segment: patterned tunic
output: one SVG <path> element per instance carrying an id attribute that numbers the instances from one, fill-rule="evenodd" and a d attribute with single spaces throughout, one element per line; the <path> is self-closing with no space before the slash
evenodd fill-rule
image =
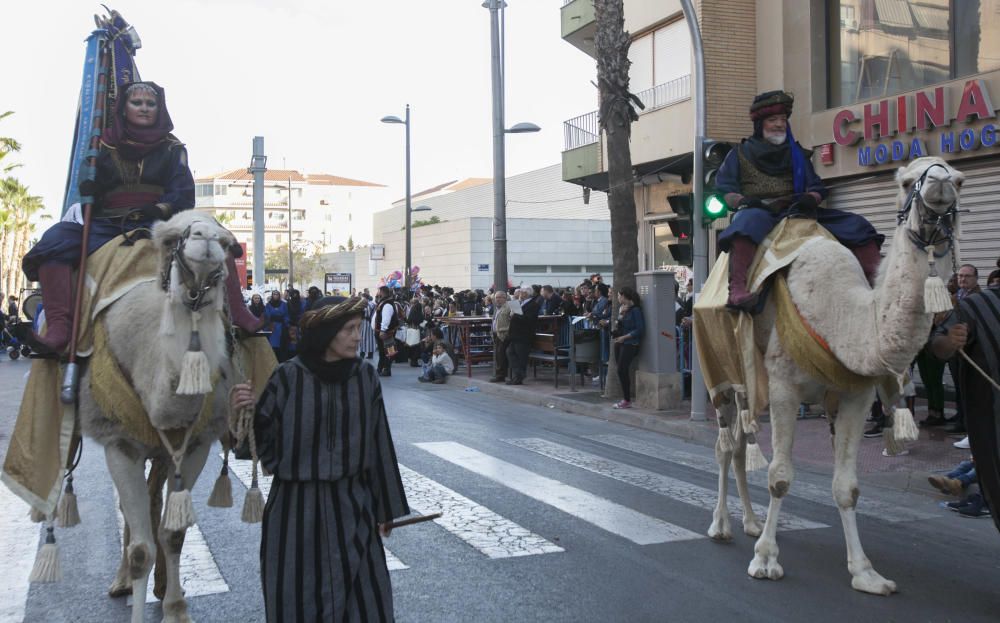
<path id="1" fill-rule="evenodd" d="M 375 303 L 369 300 L 361 326 L 361 339 L 359 345 L 359 353 L 373 353 L 377 351 L 377 346 L 373 329 L 372 328 L 371 321 L 375 308 Z"/>
<path id="2" fill-rule="evenodd" d="M 280 365 L 269 381 L 256 407 L 255 430 L 262 465 L 275 476 L 264 512 L 261 548 L 261 572 L 267 620 L 273 622 L 361 622 L 394 620 L 391 585 L 377 525 L 409 513 L 385 412 L 379 380 L 372 365 L 360 365 L 344 382 L 326 383 L 312 373 L 298 357 Z"/>

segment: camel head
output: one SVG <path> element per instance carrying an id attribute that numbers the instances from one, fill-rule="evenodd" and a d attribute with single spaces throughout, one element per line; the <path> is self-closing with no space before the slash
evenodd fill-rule
<path id="1" fill-rule="evenodd" d="M 209 289 L 221 284 L 227 274 L 226 262 L 227 254 L 239 248 L 235 237 L 213 218 L 192 209 L 179 213 L 167 221 L 158 222 L 153 229 L 153 240 L 161 254 L 163 270 L 163 285 L 165 290 L 183 290 L 186 294 L 184 301 L 193 303 L 200 293 L 203 297 Z M 222 299 L 217 293 L 214 298 Z"/>
<path id="2" fill-rule="evenodd" d="M 896 175 L 899 191 L 897 198 L 897 209 L 899 224 L 906 222 L 909 229 L 925 241 L 943 240 L 950 238 L 957 225 L 957 212 L 960 189 L 964 181 L 964 175 L 939 157 L 922 157 L 899 169 Z"/>

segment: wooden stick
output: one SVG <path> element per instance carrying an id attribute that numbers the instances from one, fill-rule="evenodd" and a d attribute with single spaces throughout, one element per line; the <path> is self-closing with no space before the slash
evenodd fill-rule
<path id="1" fill-rule="evenodd" d="M 400 519 L 389 523 L 383 524 L 384 527 L 391 529 L 428 521 L 442 517 L 442 512 L 438 512 L 428 515 L 424 515 Z"/>

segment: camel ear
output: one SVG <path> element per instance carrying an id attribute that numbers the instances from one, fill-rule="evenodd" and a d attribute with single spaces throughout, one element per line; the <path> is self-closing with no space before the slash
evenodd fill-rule
<path id="1" fill-rule="evenodd" d="M 153 225 L 152 232 L 152 237 L 155 244 L 160 247 L 172 247 L 183 237 L 186 224 L 180 225 L 172 219 L 167 221 L 158 221 Z"/>
<path id="2" fill-rule="evenodd" d="M 238 258 L 243 256 L 243 250 L 236 238 L 226 227 L 216 221 L 221 231 L 220 236 L 220 242 L 224 248 L 230 253 L 233 258 Z"/>

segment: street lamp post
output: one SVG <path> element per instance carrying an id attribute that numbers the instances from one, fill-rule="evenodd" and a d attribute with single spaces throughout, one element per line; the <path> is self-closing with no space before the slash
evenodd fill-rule
<path id="1" fill-rule="evenodd" d="M 411 266 L 412 260 L 411 256 L 412 252 L 412 231 L 411 214 L 414 212 L 431 211 L 431 208 L 427 206 L 420 206 L 413 208 L 407 206 L 406 211 L 405 236 L 405 260 L 406 266 L 405 282 L 408 292 L 412 284 Z"/>
<path id="2" fill-rule="evenodd" d="M 407 103 L 405 110 L 405 119 L 403 120 L 396 116 L 386 116 L 381 119 L 382 123 L 403 124 L 405 127 L 405 186 L 406 224 L 405 267 L 404 282 L 408 291 L 411 280 L 410 274 L 411 254 L 410 236 L 411 194 L 410 140 L 410 107 Z"/>
<path id="3" fill-rule="evenodd" d="M 493 182 L 494 190 L 494 216 L 493 229 L 494 253 L 494 287 L 497 291 L 506 290 L 508 281 L 507 264 L 506 210 L 505 185 L 505 134 L 536 132 L 541 129 L 533 123 L 519 123 L 508 129 L 504 126 L 504 69 L 501 49 L 502 45 L 499 13 L 507 6 L 505 0 L 487 0 L 481 5 L 490 11 L 491 19 L 491 51 L 494 172 Z"/>

